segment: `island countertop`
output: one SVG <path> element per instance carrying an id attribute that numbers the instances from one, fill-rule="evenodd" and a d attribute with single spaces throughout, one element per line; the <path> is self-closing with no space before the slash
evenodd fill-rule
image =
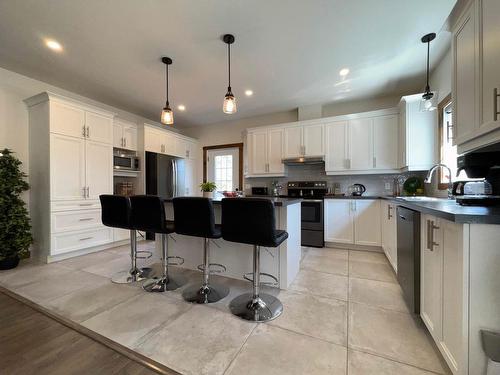
<path id="1" fill-rule="evenodd" d="M 300 203 L 303 200 L 299 198 L 288 198 L 276 197 L 263 196 L 258 198 L 266 199 L 270 200 L 274 205 L 276 207 L 285 207 L 294 204 Z M 213 204 L 220 204 L 223 198 L 225 197 L 217 197 L 212 199 Z M 171 202 L 174 198 L 165 198 L 164 201 L 167 202 Z M 257 198 L 256 196 L 251 196 L 253 197 L 248 197 L 251 198 Z"/>

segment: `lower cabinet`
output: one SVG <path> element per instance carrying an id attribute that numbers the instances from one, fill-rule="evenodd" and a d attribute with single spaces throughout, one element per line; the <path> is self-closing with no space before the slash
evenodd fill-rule
<path id="1" fill-rule="evenodd" d="M 428 215 L 421 215 L 421 317 L 451 370 L 455 374 L 468 374 L 468 311 L 467 262 L 469 250 L 468 231 L 468 225 L 455 223 Z"/>
<path id="2" fill-rule="evenodd" d="M 396 208 L 395 204 L 385 200 L 382 200 L 380 214 L 381 212 L 381 225 L 382 229 L 381 233 L 382 239 L 382 247 L 384 252 L 395 272 L 397 273 L 397 231 Z"/>
<path id="3" fill-rule="evenodd" d="M 324 229 L 326 242 L 330 242 L 374 246 L 381 246 L 380 201 L 368 199 L 326 199 L 324 204 L 325 206 Z"/>
<path id="4" fill-rule="evenodd" d="M 103 245 L 113 241 L 113 235 L 112 228 L 101 226 L 101 228 L 95 229 L 91 229 L 82 231 L 57 233 L 52 235 L 51 255 L 57 255 L 72 251 L 83 249 L 95 246 Z"/>

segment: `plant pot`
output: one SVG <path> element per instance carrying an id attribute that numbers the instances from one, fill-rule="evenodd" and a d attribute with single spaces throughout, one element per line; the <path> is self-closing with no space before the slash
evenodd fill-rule
<path id="1" fill-rule="evenodd" d="M 213 198 L 214 194 L 213 192 L 203 192 L 203 197 L 208 198 Z"/>
<path id="2" fill-rule="evenodd" d="M 16 254 L 15 256 L 7 258 L 0 260 L 0 270 L 7 270 L 12 269 L 18 266 L 19 262 L 19 256 Z"/>

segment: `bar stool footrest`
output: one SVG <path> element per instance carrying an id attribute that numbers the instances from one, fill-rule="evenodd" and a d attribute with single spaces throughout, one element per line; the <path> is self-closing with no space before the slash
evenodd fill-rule
<path id="1" fill-rule="evenodd" d="M 209 266 L 209 274 L 217 274 L 226 272 L 227 270 L 226 266 L 216 263 L 210 263 Z M 203 272 L 205 269 L 205 265 L 203 264 L 201 264 L 197 266 L 198 269 Z M 212 269 L 212 267 L 218 267 L 221 269 Z"/>
<path id="2" fill-rule="evenodd" d="M 273 275 L 266 273 L 261 272 L 260 275 L 261 277 L 264 276 L 269 278 L 273 281 L 260 281 L 260 284 L 263 285 L 274 286 L 278 286 L 279 284 L 279 280 Z M 243 275 L 243 278 L 248 281 L 253 283 L 253 272 L 250 272 Z"/>
<path id="3" fill-rule="evenodd" d="M 168 256 L 167 259 L 167 263 L 170 267 L 170 265 L 175 266 L 179 266 L 185 263 L 185 259 L 179 256 Z M 169 260 L 174 259 L 179 260 L 177 261 L 171 261 Z"/>
<path id="4" fill-rule="evenodd" d="M 136 252 L 136 259 L 148 259 L 152 257 L 153 253 L 151 251 L 141 250 Z M 148 254 L 145 256 L 138 256 L 138 254 Z"/>

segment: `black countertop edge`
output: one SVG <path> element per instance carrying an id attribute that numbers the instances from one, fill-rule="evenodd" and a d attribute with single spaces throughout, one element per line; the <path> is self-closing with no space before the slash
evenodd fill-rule
<path id="1" fill-rule="evenodd" d="M 303 200 L 299 198 L 283 198 L 277 197 L 263 196 L 259 196 L 258 198 L 260 198 L 267 199 L 272 201 L 275 207 L 284 207 L 295 204 L 299 203 Z M 224 197 L 218 197 L 212 199 L 212 202 L 217 205 L 221 203 L 222 199 L 224 199 Z M 164 202 L 172 202 L 173 198 L 166 198 L 165 197 Z M 253 196 L 250 198 L 257 198 L 257 197 L 258 196 Z"/>

